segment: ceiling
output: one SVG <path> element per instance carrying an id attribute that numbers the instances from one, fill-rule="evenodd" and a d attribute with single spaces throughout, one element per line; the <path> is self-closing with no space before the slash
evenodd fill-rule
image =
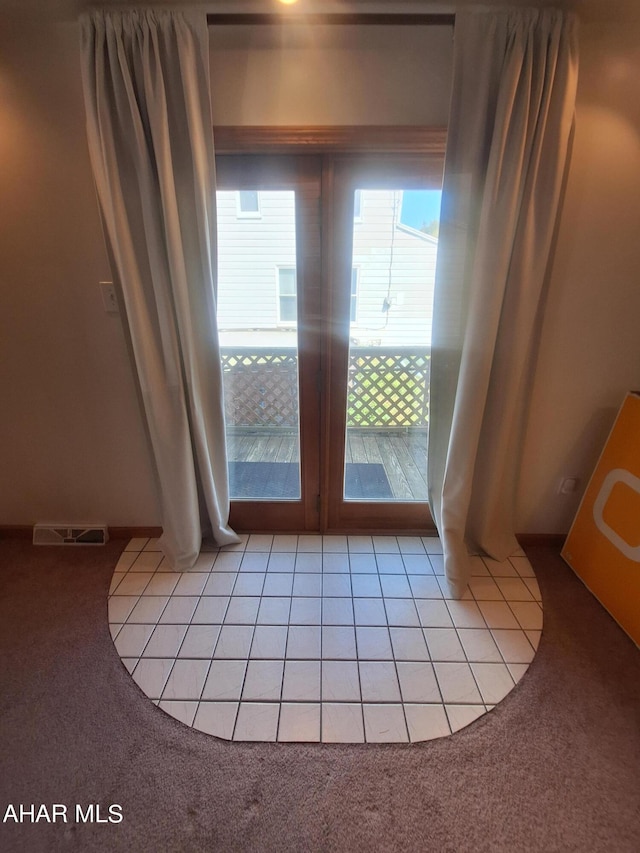
<path id="1" fill-rule="evenodd" d="M 463 7 L 494 6 L 509 6 L 513 7 L 542 6 L 559 7 L 576 10 L 584 19 L 597 20 L 627 19 L 631 18 L 640 19 L 640 2 L 636 0 L 460 0 L 460 2 L 440 2 L 434 0 L 381 0 L 377 2 L 370 0 L 298 0 L 295 9 L 300 11 L 327 12 L 354 11 L 369 12 L 450 12 Z M 281 10 L 285 7 L 276 0 L 233 0 L 229 2 L 222 0 L 214 0 L 202 5 L 213 11 L 242 11 L 251 12 Z"/>
<path id="2" fill-rule="evenodd" d="M 25 0 L 0 0 L 0 17 L 7 12 L 45 19 L 74 20 L 79 11 L 94 6 L 120 8 L 147 6 L 196 7 L 211 12 L 241 12 L 250 13 L 275 11 L 290 14 L 305 12 L 317 13 L 364 12 L 402 13 L 411 12 L 451 12 L 463 7 L 486 6 L 554 6 L 575 10 L 584 21 L 594 22 L 603 21 L 640 21 L 640 0 L 489 0 L 462 0 L 458 2 L 437 2 L 433 0 L 361 0 L 299 0 L 294 7 L 286 7 L 275 0 L 210 0 L 206 3 L 194 0 L 111 0 Z"/>

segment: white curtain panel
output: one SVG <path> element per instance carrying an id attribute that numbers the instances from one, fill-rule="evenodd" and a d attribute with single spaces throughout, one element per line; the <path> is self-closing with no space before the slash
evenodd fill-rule
<path id="1" fill-rule="evenodd" d="M 94 11 L 81 16 L 81 53 L 89 149 L 113 272 L 121 287 L 132 349 L 158 478 L 164 531 L 160 545 L 174 569 L 190 569 L 199 554 L 203 534 L 211 533 L 220 546 L 240 541 L 228 526 L 229 506 L 228 481 L 223 414 L 222 379 L 216 321 L 215 290 L 216 239 L 214 158 L 209 90 L 208 37 L 205 14 L 146 10 L 138 11 Z"/>
<path id="2" fill-rule="evenodd" d="M 469 579 L 468 549 L 478 549 L 501 561 L 519 547 L 514 534 L 516 496 L 529 382 L 544 298 L 546 276 L 570 144 L 577 79 L 577 25 L 573 16 L 554 10 L 461 11 L 456 17 L 453 86 L 444 179 L 433 327 L 428 478 L 431 508 L 443 543 L 446 576 L 455 595 L 462 596 Z"/>

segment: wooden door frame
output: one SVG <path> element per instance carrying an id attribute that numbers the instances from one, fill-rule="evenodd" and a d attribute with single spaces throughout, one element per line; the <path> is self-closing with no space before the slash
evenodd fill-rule
<path id="1" fill-rule="evenodd" d="M 326 288 L 323 407 L 323 422 L 321 456 L 324 460 L 322 490 L 324 498 L 321 505 L 321 530 L 332 533 L 348 531 L 370 533 L 384 528 L 385 532 L 426 533 L 435 528 L 427 502 L 403 501 L 386 502 L 345 500 L 343 494 L 346 435 L 347 389 L 346 382 L 349 354 L 349 306 L 350 292 L 344 283 L 349 279 L 352 262 L 353 220 L 353 191 L 368 186 L 395 188 L 400 184 L 435 189 L 441 187 L 443 158 L 436 154 L 418 156 L 386 153 L 375 155 L 367 153 L 362 155 L 331 156 L 323 161 L 323 232 L 332 234 L 332 243 L 323 247 Z"/>
<path id="2" fill-rule="evenodd" d="M 419 126 L 284 126 L 214 126 L 216 155 L 235 154 L 238 176 L 242 175 L 246 186 L 251 183 L 251 155 L 268 155 L 269 164 L 274 162 L 274 155 L 297 155 L 280 161 L 286 174 L 286 161 L 303 162 L 299 155 L 320 155 L 320 176 L 321 254 L 308 277 L 310 292 L 300 312 L 309 318 L 308 332 L 315 348 L 315 355 L 308 350 L 301 357 L 300 388 L 300 409 L 310 413 L 304 429 L 312 430 L 315 417 L 320 441 L 316 463 L 311 454 L 303 452 L 302 445 L 311 442 L 311 435 L 301 435 L 301 473 L 303 496 L 298 513 L 291 513 L 291 501 L 231 501 L 230 523 L 237 529 L 257 531 L 304 531 L 370 533 L 383 528 L 385 532 L 426 533 L 435 529 L 428 507 L 425 503 L 360 503 L 343 501 L 335 486 L 344 471 L 344 443 L 337 457 L 332 453 L 332 436 L 345 434 L 346 408 L 331 403 L 329 389 L 337 382 L 345 363 L 344 335 L 334 321 L 340 298 L 336 296 L 335 263 L 336 248 L 333 244 L 336 169 L 342 161 L 359 164 L 357 168 L 380 163 L 380 156 L 385 157 L 389 166 L 399 159 L 426 167 L 434 174 L 442 173 L 446 143 L 446 128 Z M 297 246 L 311 237 L 297 234 Z M 321 326 L 313 322 L 313 318 L 325 318 Z M 217 169 L 220 177 L 224 178 L 224 170 Z"/>
<path id="3" fill-rule="evenodd" d="M 230 523 L 234 529 L 272 532 L 315 531 L 319 529 L 319 443 L 320 403 L 318 388 L 321 364 L 321 329 L 319 323 L 321 312 L 322 264 L 320 226 L 320 159 L 311 155 L 303 155 L 294 157 L 247 155 L 237 157 L 223 156 L 217 159 L 218 189 L 293 189 L 296 194 L 296 267 L 299 286 L 297 292 L 298 320 L 298 405 L 300 416 L 300 464 L 301 500 L 231 500 Z"/>

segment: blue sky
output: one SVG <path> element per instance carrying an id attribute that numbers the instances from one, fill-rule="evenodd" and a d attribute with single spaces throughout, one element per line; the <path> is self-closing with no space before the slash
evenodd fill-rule
<path id="1" fill-rule="evenodd" d="M 403 201 L 400 222 L 414 228 L 419 229 L 423 223 L 428 223 L 435 219 L 439 219 L 441 196 L 441 190 L 405 190 L 403 194 Z"/>

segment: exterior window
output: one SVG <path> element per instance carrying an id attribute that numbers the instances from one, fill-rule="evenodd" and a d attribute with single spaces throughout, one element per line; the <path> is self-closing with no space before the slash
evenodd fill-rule
<path id="1" fill-rule="evenodd" d="M 244 217 L 255 218 L 260 216 L 259 194 L 257 190 L 245 190 L 238 192 L 237 205 L 237 212 L 239 217 Z"/>
<path id="2" fill-rule="evenodd" d="M 357 322 L 357 302 L 358 292 L 359 270 L 356 266 L 352 268 L 351 285 L 350 314 L 350 321 L 353 323 Z"/>
<path id="3" fill-rule="evenodd" d="M 294 324 L 297 319 L 296 288 L 296 271 L 294 267 L 282 267 L 278 269 L 278 319 L 280 323 Z"/>

